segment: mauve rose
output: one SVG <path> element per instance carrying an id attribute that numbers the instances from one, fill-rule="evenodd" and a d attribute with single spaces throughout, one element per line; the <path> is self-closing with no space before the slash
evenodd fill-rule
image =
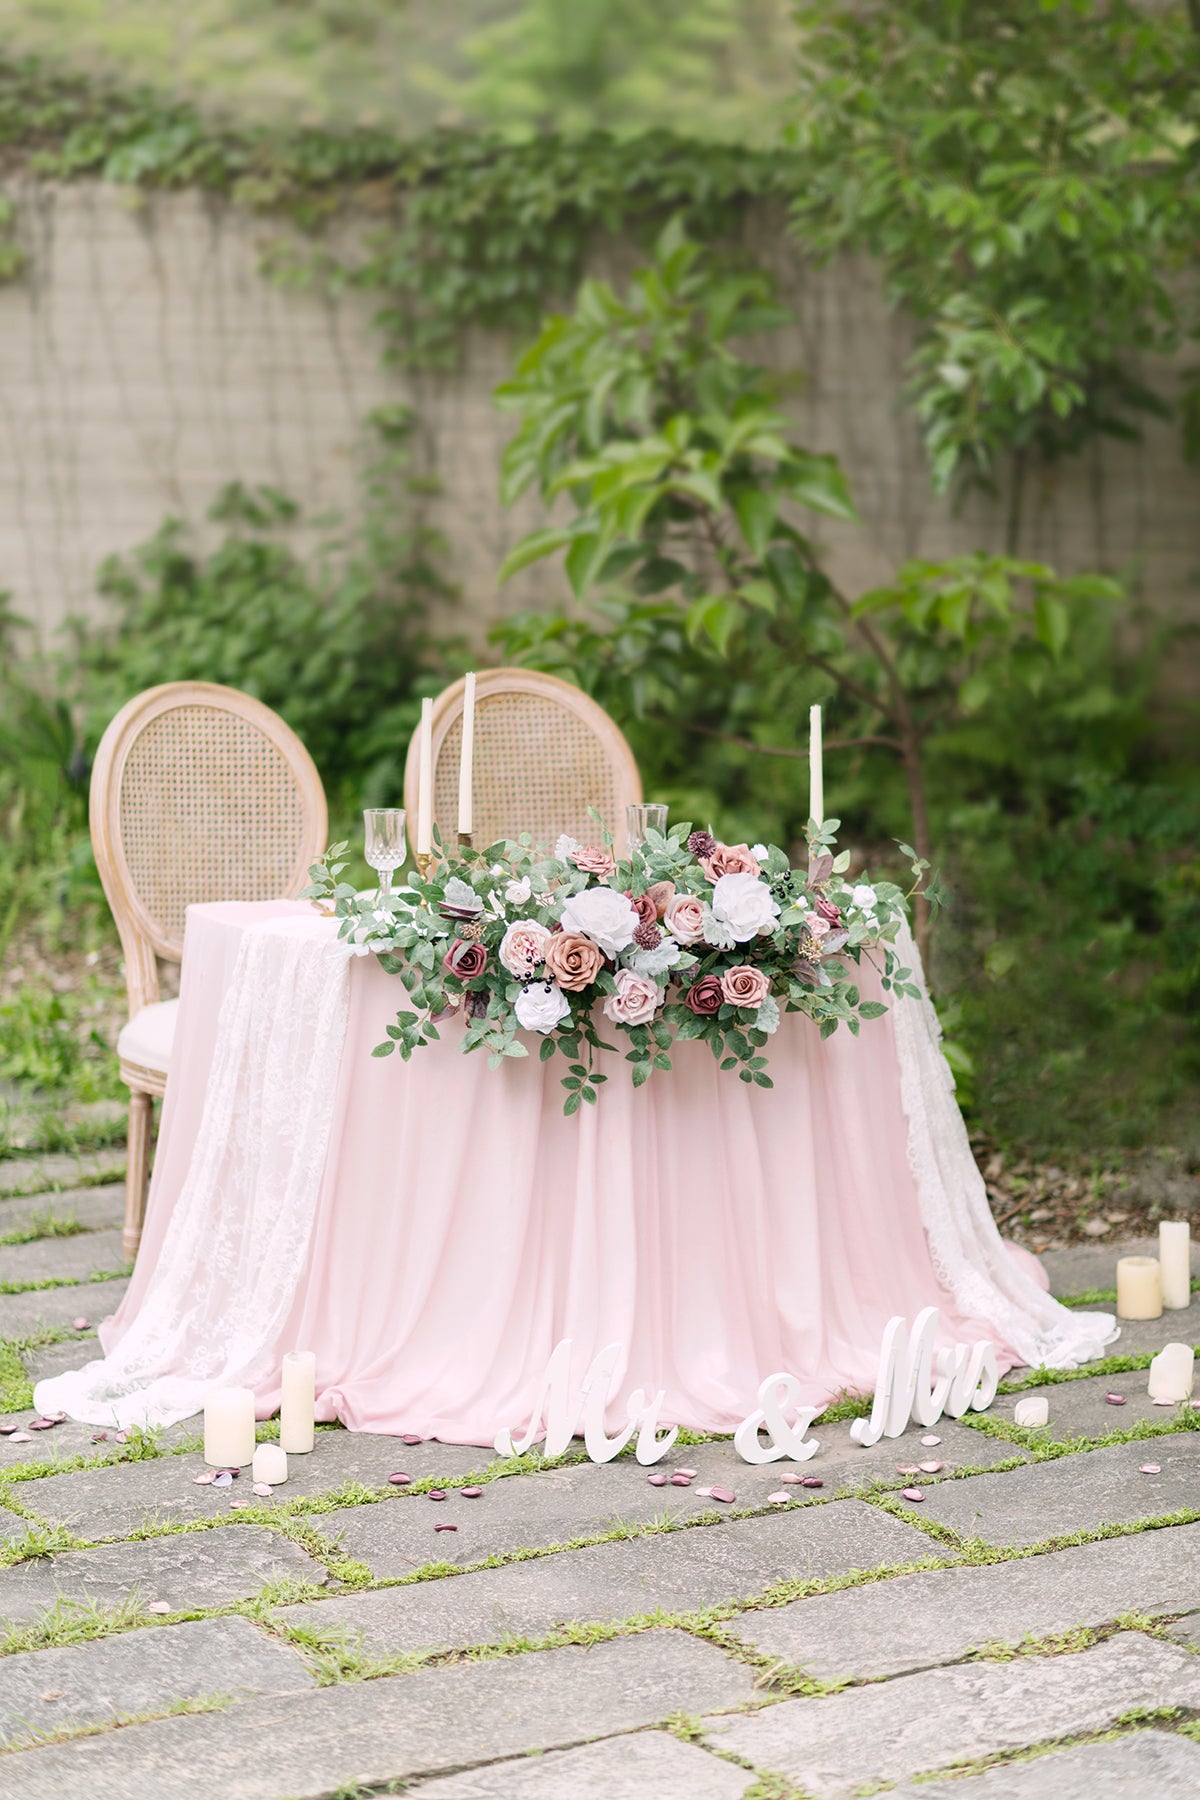
<path id="1" fill-rule="evenodd" d="M 746 844 L 730 846 L 718 843 L 709 856 L 701 858 L 701 865 L 709 879 L 714 883 L 724 874 L 750 874 L 757 877 L 762 874 L 761 866 Z"/>
<path id="2" fill-rule="evenodd" d="M 581 871 L 592 874 L 605 879 L 615 873 L 617 865 L 615 857 L 607 847 L 592 845 L 582 847 L 570 855 L 569 859 Z"/>
<path id="3" fill-rule="evenodd" d="M 463 981 L 471 980 L 483 974 L 488 960 L 488 951 L 482 943 L 460 940 L 455 940 L 441 962 L 443 970 Z"/>
<path id="4" fill-rule="evenodd" d="M 647 897 L 653 901 L 657 919 L 661 920 L 664 916 L 666 908 L 676 891 L 674 884 L 668 881 L 661 881 L 652 885 L 647 891 Z"/>
<path id="5" fill-rule="evenodd" d="M 658 916 L 654 901 L 649 894 L 635 896 L 628 890 L 624 890 L 625 894 L 638 914 L 641 924 L 656 924 Z"/>
<path id="6" fill-rule="evenodd" d="M 603 1006 L 604 1015 L 614 1022 L 631 1026 L 643 1024 L 655 1016 L 661 997 L 661 991 L 656 982 L 623 968 L 616 974 L 616 991 L 606 997 Z"/>
<path id="7" fill-rule="evenodd" d="M 690 986 L 683 995 L 684 1004 L 695 1014 L 702 1017 L 716 1014 L 724 1002 L 721 979 L 714 975 L 706 975 L 701 977 Z"/>
<path id="8" fill-rule="evenodd" d="M 499 959 L 503 967 L 517 977 L 529 976 L 544 959 L 550 934 L 546 927 L 535 921 L 515 921 L 508 926 L 498 950 Z"/>
<path id="9" fill-rule="evenodd" d="M 840 925 L 841 921 L 840 909 L 833 903 L 824 897 L 818 896 L 815 900 L 815 909 L 822 919 L 832 926 Z"/>
<path id="10" fill-rule="evenodd" d="M 701 901 L 689 894 L 675 894 L 667 903 L 663 916 L 666 926 L 679 943 L 687 945 L 702 941 L 704 925 L 704 910 Z"/>
<path id="11" fill-rule="evenodd" d="M 578 933 L 564 931 L 549 937 L 545 950 L 545 965 L 548 974 L 554 977 L 562 988 L 568 991 L 581 991 L 595 981 L 603 962 L 602 953 L 595 943 Z"/>
<path id="12" fill-rule="evenodd" d="M 769 979 L 762 971 L 747 965 L 739 965 L 727 971 L 721 979 L 722 994 L 727 1002 L 736 1006 L 758 1008 L 769 993 Z"/>

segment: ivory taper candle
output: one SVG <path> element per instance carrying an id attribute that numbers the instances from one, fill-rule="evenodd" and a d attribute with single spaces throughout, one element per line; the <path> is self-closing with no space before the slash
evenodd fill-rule
<path id="1" fill-rule="evenodd" d="M 810 708 L 810 793 L 809 816 L 819 827 L 823 822 L 823 760 L 821 707 L 813 704 Z"/>
<path id="2" fill-rule="evenodd" d="M 1157 1259 L 1145 1256 L 1130 1256 L 1119 1259 L 1117 1266 L 1117 1315 L 1121 1318 L 1133 1320 L 1146 1320 L 1160 1317 L 1163 1309 L 1160 1267 Z"/>
<path id="3" fill-rule="evenodd" d="M 1161 1221 L 1159 1227 L 1159 1260 L 1161 1272 L 1163 1308 L 1174 1310 L 1185 1308 L 1190 1304 L 1191 1292 L 1190 1261 L 1190 1228 L 1187 1220 L 1179 1221 Z"/>
<path id="4" fill-rule="evenodd" d="M 253 1392 L 247 1388 L 214 1388 L 206 1395 L 204 1405 L 204 1456 L 207 1463 L 216 1467 L 241 1467 L 252 1462 L 255 1449 L 255 1406 Z"/>
<path id="5" fill-rule="evenodd" d="M 1179 1402 L 1191 1398 L 1194 1384 L 1194 1353 L 1191 1346 L 1183 1343 L 1167 1344 L 1151 1361 L 1148 1379 L 1148 1396 L 1154 1402 Z"/>
<path id="6" fill-rule="evenodd" d="M 476 674 L 472 672 L 465 676 L 459 784 L 458 832 L 460 836 L 470 836 L 473 828 L 473 815 L 472 796 L 476 690 Z"/>
<path id="7" fill-rule="evenodd" d="M 296 1351 L 285 1354 L 282 1367 L 282 1392 L 279 1445 L 286 1454 L 306 1454 L 312 1451 L 314 1443 L 316 1353 L 306 1351 Z"/>
<path id="8" fill-rule="evenodd" d="M 253 1455 L 252 1474 L 253 1482 L 273 1486 L 285 1483 L 288 1478 L 287 1456 L 280 1444 L 272 1442 L 258 1444 Z"/>
<path id="9" fill-rule="evenodd" d="M 422 708 L 418 742 L 418 807 L 416 849 L 417 855 L 428 855 L 432 845 L 433 805 L 432 714 L 432 700 L 426 697 L 422 702 Z"/>

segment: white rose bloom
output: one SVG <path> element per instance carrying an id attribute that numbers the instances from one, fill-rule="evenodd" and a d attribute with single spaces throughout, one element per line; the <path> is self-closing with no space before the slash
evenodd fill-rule
<path id="1" fill-rule="evenodd" d="M 878 898 L 873 886 L 866 884 L 859 884 L 852 889 L 851 896 L 852 903 L 861 910 L 870 911 L 874 909 Z"/>
<path id="2" fill-rule="evenodd" d="M 630 945 L 640 922 L 639 914 L 625 895 L 609 887 L 598 886 L 585 889 L 569 898 L 562 908 L 561 920 L 564 930 L 581 933 L 597 945 L 606 955 L 614 958 Z"/>
<path id="3" fill-rule="evenodd" d="M 532 890 L 530 877 L 526 876 L 519 880 L 515 879 L 509 880 L 504 891 L 505 897 L 511 904 L 520 905 L 528 901 Z"/>
<path id="4" fill-rule="evenodd" d="M 682 952 L 679 943 L 669 937 L 665 937 L 655 949 L 632 948 L 622 954 L 621 963 L 637 974 L 647 978 L 656 979 L 676 964 Z"/>
<path id="5" fill-rule="evenodd" d="M 763 931 L 771 929 L 780 912 L 780 907 L 772 897 L 768 886 L 756 876 L 746 873 L 732 873 L 721 876 L 714 885 L 712 907 L 715 918 L 729 928 L 736 942 L 746 942 Z"/>
<path id="6" fill-rule="evenodd" d="M 554 855 L 557 860 L 564 862 L 573 854 L 578 852 L 582 847 L 578 840 L 566 834 L 562 834 L 558 838 L 555 845 Z"/>
<path id="7" fill-rule="evenodd" d="M 774 995 L 768 994 L 761 1003 L 755 1016 L 753 1028 L 769 1035 L 773 1034 L 778 1028 L 781 1016 L 778 1001 Z"/>
<path id="8" fill-rule="evenodd" d="M 515 1012 L 518 1023 L 523 1029 L 537 1031 L 544 1035 L 552 1031 L 570 1012 L 570 1004 L 564 991 L 555 983 L 537 982 L 522 991 L 515 1003 Z"/>
<path id="9" fill-rule="evenodd" d="M 714 948 L 731 949 L 737 940 L 732 930 L 726 923 L 717 919 L 710 905 L 704 902 L 702 935 L 704 943 Z"/>

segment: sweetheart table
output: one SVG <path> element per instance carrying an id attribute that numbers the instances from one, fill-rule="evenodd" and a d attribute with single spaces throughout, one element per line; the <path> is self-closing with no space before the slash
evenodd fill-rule
<path id="1" fill-rule="evenodd" d="M 104 1359 L 38 1384 L 36 1405 L 100 1425 L 167 1424 L 198 1411 L 210 1385 L 252 1387 L 259 1418 L 278 1409 L 282 1355 L 295 1347 L 316 1351 L 318 1417 L 356 1429 L 490 1445 L 500 1427 L 528 1422 L 554 1345 L 572 1338 L 577 1379 L 602 1347 L 621 1344 L 620 1385 L 609 1405 L 608 1428 L 619 1429 L 632 1390 L 666 1391 L 661 1418 L 701 1431 L 729 1432 L 754 1408 L 760 1382 L 776 1370 L 796 1375 L 804 1405 L 872 1387 L 881 1335 L 890 1316 L 940 1307 L 942 1343 L 992 1337 L 1003 1369 L 1020 1362 L 1067 1367 L 1099 1355 L 1115 1333 L 1109 1315 L 1072 1313 L 1050 1298 L 1036 1260 L 999 1239 L 972 1156 L 928 1000 L 903 999 L 855 1038 L 841 1030 L 824 1042 L 806 1017 L 785 1014 L 770 1048 L 771 1091 L 723 1075 L 703 1043 L 677 1043 L 674 1070 L 635 1091 L 615 1056 L 597 1105 L 564 1118 L 558 1075 L 534 1055 L 490 1070 L 484 1057 L 459 1055 L 457 1020 L 407 1063 L 370 1056 L 396 1011 L 400 985 L 370 957 L 348 957 L 333 920 L 287 902 L 194 905 L 188 912 L 177 1032 L 140 1255 L 122 1307 L 99 1330 Z M 864 995 L 877 979 L 863 962 Z"/>

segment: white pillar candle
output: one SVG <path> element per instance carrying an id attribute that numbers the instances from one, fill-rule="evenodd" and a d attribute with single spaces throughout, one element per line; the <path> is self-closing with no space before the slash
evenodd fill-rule
<path id="1" fill-rule="evenodd" d="M 1160 1267 L 1157 1258 L 1142 1256 L 1130 1256 L 1119 1259 L 1117 1266 L 1117 1317 L 1132 1320 L 1146 1320 L 1160 1317 L 1163 1309 Z"/>
<path id="2" fill-rule="evenodd" d="M 286 1482 L 288 1478 L 287 1456 L 280 1444 L 272 1442 L 263 1442 L 256 1447 L 253 1458 L 252 1470 L 253 1482 L 275 1486 Z"/>
<path id="3" fill-rule="evenodd" d="M 814 704 L 810 709 L 810 791 L 809 816 L 819 827 L 823 822 L 823 768 L 821 707 Z"/>
<path id="4" fill-rule="evenodd" d="M 316 1353 L 305 1351 L 295 1351 L 284 1355 L 282 1370 L 282 1395 L 279 1445 L 286 1454 L 306 1454 L 312 1451 L 314 1443 Z"/>
<path id="5" fill-rule="evenodd" d="M 1014 1422 L 1020 1427 L 1035 1428 L 1045 1426 L 1048 1421 L 1048 1400 L 1043 1396 L 1031 1396 L 1018 1400 L 1014 1410 Z"/>
<path id="6" fill-rule="evenodd" d="M 204 1456 L 207 1463 L 216 1467 L 241 1467 L 252 1462 L 255 1448 L 255 1411 L 254 1394 L 249 1388 L 212 1389 L 204 1399 Z"/>
<path id="7" fill-rule="evenodd" d="M 418 745 L 419 758 L 418 769 L 418 809 L 416 851 L 420 855 L 429 855 L 432 845 L 433 806 L 432 700 L 426 697 L 422 702 L 422 709 Z"/>
<path id="8" fill-rule="evenodd" d="M 462 743 L 460 761 L 459 788 L 458 831 L 460 835 L 470 836 L 473 826 L 472 792 L 476 689 L 476 674 L 472 672 L 466 675 L 464 687 L 464 706 L 462 718 Z"/>
<path id="9" fill-rule="evenodd" d="M 1191 1346 L 1183 1343 L 1173 1343 L 1168 1345 L 1151 1360 L 1148 1381 L 1148 1395 L 1151 1400 L 1179 1402 L 1191 1398 L 1194 1384 L 1194 1354 Z"/>
<path id="10" fill-rule="evenodd" d="M 1190 1255 L 1190 1229 L 1188 1221 L 1162 1221 L 1159 1226 L 1159 1259 L 1161 1272 L 1163 1308 L 1175 1310 L 1188 1307 L 1191 1299 Z"/>

